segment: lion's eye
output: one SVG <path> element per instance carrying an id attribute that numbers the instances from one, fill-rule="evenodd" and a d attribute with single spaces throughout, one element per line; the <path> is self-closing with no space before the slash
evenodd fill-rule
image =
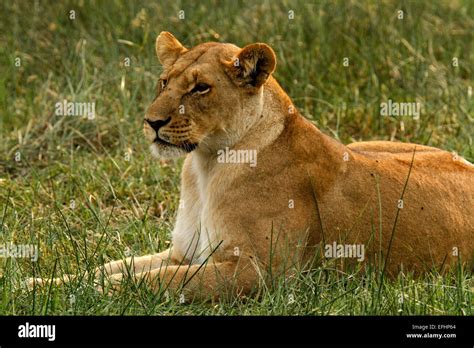
<path id="1" fill-rule="evenodd" d="M 210 86 L 207 84 L 203 83 L 200 83 L 196 84 L 194 88 L 193 88 L 191 92 L 194 93 L 202 94 L 206 93 L 210 91 Z"/>
<path id="2" fill-rule="evenodd" d="M 166 86 L 168 81 L 166 80 L 168 79 L 163 79 L 161 80 L 160 81 L 161 85 L 161 89 L 164 89 Z"/>

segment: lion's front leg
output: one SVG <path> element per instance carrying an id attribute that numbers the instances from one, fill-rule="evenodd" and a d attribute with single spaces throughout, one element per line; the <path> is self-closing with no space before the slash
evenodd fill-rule
<path id="1" fill-rule="evenodd" d="M 176 253 L 172 247 L 162 252 L 155 254 L 137 257 L 129 257 L 124 260 L 113 261 L 96 268 L 95 273 L 96 278 L 100 277 L 102 274 L 106 276 L 120 273 L 129 273 L 131 272 L 135 274 L 146 272 L 154 269 L 158 269 L 168 265 L 175 265 L 184 263 Z"/>
<path id="2" fill-rule="evenodd" d="M 171 265 L 183 264 L 185 260 L 180 260 L 178 256 L 173 250 L 173 248 L 170 248 L 162 252 L 156 254 L 137 257 L 130 257 L 123 260 L 119 260 L 110 262 L 98 267 L 94 271 L 94 277 L 96 284 L 100 283 L 100 279 L 103 275 L 107 278 L 113 275 L 127 273 L 138 274 Z M 60 277 L 51 279 L 43 278 L 29 278 L 26 283 L 27 287 L 31 289 L 35 286 L 44 286 L 52 283 L 58 285 L 72 281 L 78 278 L 78 276 L 69 274 L 65 274 Z M 80 278 L 85 279 L 89 278 L 87 272 Z"/>
<path id="3" fill-rule="evenodd" d="M 215 299 L 230 296 L 240 296 L 248 294 L 257 282 L 257 273 L 254 266 L 250 263 L 229 261 L 216 263 L 173 266 L 169 266 L 137 274 L 133 277 L 136 284 L 143 284 L 148 288 L 157 293 L 161 291 L 167 291 L 172 294 L 178 295 L 187 302 L 195 299 L 204 300 Z M 120 289 L 127 276 L 126 274 L 116 274 L 111 276 L 108 291 L 115 291 Z"/>

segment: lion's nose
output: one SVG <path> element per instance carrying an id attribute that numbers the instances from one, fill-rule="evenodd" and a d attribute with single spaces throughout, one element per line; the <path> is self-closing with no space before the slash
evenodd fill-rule
<path id="1" fill-rule="evenodd" d="M 153 121 L 146 119 L 145 120 L 157 133 L 159 129 L 167 124 L 171 119 L 171 117 L 169 117 L 169 118 L 165 120 L 161 120 Z"/>

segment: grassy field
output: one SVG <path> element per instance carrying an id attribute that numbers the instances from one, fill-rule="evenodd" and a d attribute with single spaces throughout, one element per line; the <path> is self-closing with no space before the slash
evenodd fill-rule
<path id="1" fill-rule="evenodd" d="M 34 274 L 48 277 L 65 272 L 79 274 L 109 260 L 159 251 L 168 246 L 178 201 L 179 177 L 182 161 L 157 161 L 152 159 L 141 133 L 144 111 L 154 96 L 154 87 L 161 68 L 154 54 L 154 40 L 161 30 L 170 31 L 188 47 L 206 41 L 232 42 L 240 46 L 257 41 L 266 42 L 274 48 L 278 61 L 276 76 L 302 113 L 326 133 L 345 142 L 379 139 L 409 141 L 455 151 L 470 161 L 474 160 L 473 135 L 474 1 L 447 1 L 262 1 L 257 3 L 238 1 L 163 1 L 114 1 L 14 2 L 1 1 L 0 43 L 0 247 L 8 243 L 39 245 L 40 257 L 37 262 L 19 258 L 0 258 L 0 314 L 191 314 L 195 315 L 276 314 L 293 315 L 440 314 L 473 315 L 472 275 L 460 268 L 443 277 L 432 273 L 416 280 L 405 274 L 394 280 L 380 279 L 379 274 L 369 271 L 342 274 L 325 265 L 314 271 L 264 286 L 260 297 L 231 302 L 180 304 L 178 299 L 156 296 L 141 288 L 121 292 L 111 297 L 95 293 L 90 281 L 74 282 L 60 288 L 37 289 L 29 293 L 19 285 Z M 422 107 L 421 117 L 380 117 L 380 103 L 389 99 L 402 102 L 419 102 Z M 95 118 L 56 116 L 54 105 L 64 100 L 95 103 Z"/>

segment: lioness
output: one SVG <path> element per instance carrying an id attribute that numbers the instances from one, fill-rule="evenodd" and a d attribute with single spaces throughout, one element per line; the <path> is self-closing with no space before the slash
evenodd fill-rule
<path id="1" fill-rule="evenodd" d="M 317 253 L 323 258 L 330 258 L 326 252 L 336 245 L 365 246 L 363 260 L 380 262 L 381 256 L 388 272 L 394 274 L 400 270 L 420 272 L 434 268 L 439 270 L 457 262 L 471 261 L 474 253 L 474 166 L 448 152 L 427 146 L 381 141 L 355 143 L 346 146 L 322 133 L 299 113 L 272 75 L 276 65 L 276 57 L 271 47 L 262 43 L 250 44 L 242 49 L 232 44 L 208 42 L 187 50 L 170 32 L 162 32 L 156 40 L 156 53 L 164 69 L 159 79 L 156 96 L 146 112 L 143 131 L 154 155 L 162 157 L 186 156 L 182 171 L 180 205 L 170 248 L 158 254 L 111 262 L 95 272 L 109 274 L 115 288 L 123 277 L 131 276 L 144 281 L 153 290 L 165 284 L 172 291 L 182 286 L 188 297 L 199 298 L 218 297 L 221 293 L 248 294 L 269 266 L 284 272 L 296 265 L 303 265 Z M 335 253 L 332 257 L 349 256 Z M 252 153 L 254 162 L 249 162 Z"/>

